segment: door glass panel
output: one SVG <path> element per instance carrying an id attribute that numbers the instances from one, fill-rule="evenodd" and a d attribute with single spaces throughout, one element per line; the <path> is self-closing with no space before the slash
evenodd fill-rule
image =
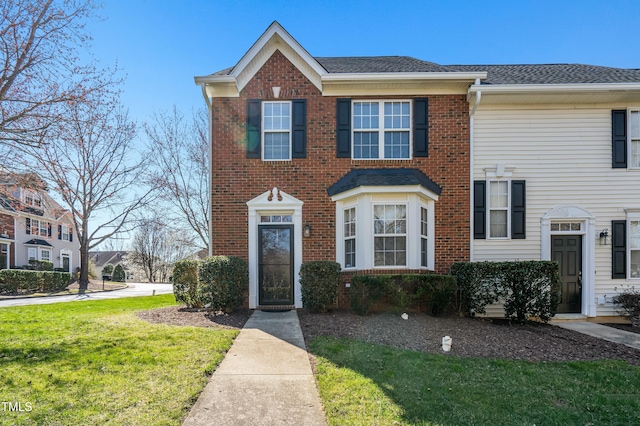
<path id="1" fill-rule="evenodd" d="M 260 304 L 293 304 L 292 289 L 292 272 L 291 227 L 282 227 L 262 226 L 260 229 Z"/>

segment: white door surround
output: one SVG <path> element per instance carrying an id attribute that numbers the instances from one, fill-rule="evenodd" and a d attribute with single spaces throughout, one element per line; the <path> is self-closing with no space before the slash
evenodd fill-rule
<path id="1" fill-rule="evenodd" d="M 302 210 L 303 202 L 275 188 L 269 190 L 247 202 L 248 210 L 248 253 L 249 275 L 249 309 L 256 309 L 258 305 L 259 291 L 258 284 L 259 280 L 258 271 L 258 228 L 261 215 L 292 215 L 294 246 L 294 275 L 293 279 L 294 291 L 294 303 L 296 308 L 302 308 L 301 288 L 298 276 L 302 262 Z"/>
<path id="2" fill-rule="evenodd" d="M 591 317 L 596 317 L 595 290 L 595 239 L 596 235 L 595 226 L 595 217 L 588 211 L 581 207 L 568 205 L 555 207 L 544 214 L 541 219 L 541 260 L 551 260 L 551 234 L 579 234 L 583 236 L 582 285 L 583 296 L 582 299 L 582 314 Z M 581 230 L 555 231 L 551 230 L 551 223 L 562 223 L 565 222 L 581 223 Z"/>

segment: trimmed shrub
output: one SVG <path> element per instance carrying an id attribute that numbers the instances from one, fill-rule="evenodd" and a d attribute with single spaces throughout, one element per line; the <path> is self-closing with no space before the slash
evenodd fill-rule
<path id="1" fill-rule="evenodd" d="M 371 305 L 379 300 L 387 293 L 388 281 L 389 276 L 379 275 L 354 275 L 351 281 L 350 292 L 350 307 L 357 315 L 367 315 L 370 311 Z"/>
<path id="2" fill-rule="evenodd" d="M 448 275 L 423 274 L 410 276 L 417 282 L 416 298 L 422 303 L 426 304 L 429 312 L 434 316 L 438 316 L 444 313 L 451 304 L 452 300 L 457 290 L 457 282 L 455 277 Z"/>
<path id="3" fill-rule="evenodd" d="M 29 260 L 29 269 L 37 271 L 53 271 L 53 262 L 41 260 L 35 260 L 31 259 L 33 260 Z"/>
<path id="4" fill-rule="evenodd" d="M 114 267 L 112 277 L 112 281 L 119 282 L 125 282 L 126 278 L 126 274 L 124 268 L 121 264 L 118 264 Z"/>
<path id="5" fill-rule="evenodd" d="M 113 273 L 114 269 L 114 265 L 110 263 L 108 263 L 103 267 L 102 272 L 102 274 L 105 275 L 110 275 Z"/>
<path id="6" fill-rule="evenodd" d="M 244 300 L 244 293 L 248 286 L 248 264 L 244 259 L 233 256 L 214 256 L 203 259 L 198 267 L 198 278 L 200 283 L 198 288 L 199 298 L 206 306 L 209 305 L 213 310 L 229 312 L 241 306 Z"/>
<path id="7" fill-rule="evenodd" d="M 617 309 L 620 314 L 626 317 L 630 320 L 633 327 L 640 327 L 640 292 L 632 288 L 625 290 L 612 298 L 612 302 L 617 305 Z"/>
<path id="8" fill-rule="evenodd" d="M 505 317 L 519 321 L 525 321 L 532 316 L 546 322 L 554 316 L 560 299 L 561 284 L 558 263 L 551 261 L 514 261 L 512 262 L 461 262 L 453 264 L 450 270 L 451 274 L 457 278 L 459 291 L 468 309 L 480 313 L 485 313 L 487 305 L 504 300 Z"/>
<path id="9" fill-rule="evenodd" d="M 52 292 L 60 291 L 66 288 L 70 282 L 70 274 L 66 272 L 38 271 L 24 270 L 15 270 L 0 270 L 0 293 L 15 293 Z"/>
<path id="10" fill-rule="evenodd" d="M 189 308 L 202 308 L 204 304 L 201 299 L 198 289 L 199 284 L 198 275 L 198 268 L 200 261 L 196 260 L 183 260 L 174 263 L 172 275 L 174 297 L 178 303 L 183 303 Z"/>
<path id="11" fill-rule="evenodd" d="M 341 266 L 337 262 L 327 261 L 310 261 L 302 264 L 300 270 L 301 295 L 304 306 L 315 312 L 325 311 L 336 299 L 341 276 Z"/>

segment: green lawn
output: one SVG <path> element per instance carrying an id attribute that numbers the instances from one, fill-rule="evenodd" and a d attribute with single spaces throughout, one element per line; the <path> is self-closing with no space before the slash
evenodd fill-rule
<path id="1" fill-rule="evenodd" d="M 319 337 L 311 343 L 309 351 L 318 357 L 317 378 L 320 393 L 329 425 L 598 425 L 629 425 L 640 424 L 640 368 L 623 362 L 602 361 L 592 362 L 537 362 L 457 358 L 452 356 L 424 354 L 350 340 Z"/>
<path id="2" fill-rule="evenodd" d="M 71 425 L 79 424 L 178 425 L 198 397 L 210 375 L 224 356 L 238 332 L 233 330 L 211 329 L 150 324 L 137 318 L 134 311 L 174 305 L 173 295 L 129 298 L 90 302 L 76 302 L 0 309 L 0 424 L 48 424 Z M 5 402 L 11 402 L 15 410 L 18 403 L 22 411 L 14 411 Z"/>

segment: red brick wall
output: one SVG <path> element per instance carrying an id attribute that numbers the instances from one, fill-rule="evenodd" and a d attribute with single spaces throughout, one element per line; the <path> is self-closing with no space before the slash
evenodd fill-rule
<path id="1" fill-rule="evenodd" d="M 335 205 L 327 194 L 326 189 L 354 168 L 396 167 L 419 168 L 443 189 L 435 207 L 435 271 L 441 273 L 445 272 L 453 261 L 469 260 L 469 128 L 468 105 L 464 95 L 429 96 L 429 157 L 409 160 L 377 161 L 357 161 L 336 157 L 336 97 L 322 97 L 319 90 L 277 50 L 242 91 L 239 98 L 213 98 L 212 143 L 213 147 L 212 201 L 213 233 L 213 253 L 248 257 L 247 236 L 247 209 L 246 202 L 275 186 L 303 202 L 303 223 L 309 222 L 312 228 L 311 237 L 303 239 L 303 261 L 316 260 L 335 260 Z M 280 99 L 307 98 L 307 158 L 281 162 L 264 162 L 261 159 L 245 159 L 245 119 L 247 99 L 272 99 L 272 86 L 281 86 Z M 393 96 L 394 99 L 413 98 L 405 96 Z M 379 99 L 384 97 L 375 96 L 371 99 Z"/>

